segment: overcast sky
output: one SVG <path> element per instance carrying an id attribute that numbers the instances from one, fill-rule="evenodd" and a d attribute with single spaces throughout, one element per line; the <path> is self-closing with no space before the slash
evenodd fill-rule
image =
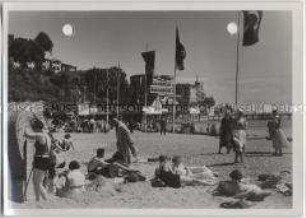
<path id="1" fill-rule="evenodd" d="M 226 27 L 229 22 L 237 20 L 237 12 L 207 12 L 202 12 L 11 12 L 9 18 L 9 33 L 19 36 L 33 38 L 41 31 L 47 32 L 54 44 L 53 56 L 69 64 L 75 65 L 80 69 L 87 69 L 93 67 L 107 67 L 119 63 L 128 75 L 144 73 L 144 62 L 140 53 L 146 49 L 146 43 L 149 50 L 156 49 L 156 74 L 173 74 L 174 68 L 175 36 L 175 26 L 178 25 L 181 40 L 185 47 L 187 52 L 184 71 L 177 71 L 177 81 L 193 83 L 197 74 L 205 85 L 205 90 L 219 102 L 234 102 L 235 96 L 236 50 L 237 35 L 232 36 L 228 34 Z M 292 86 L 291 82 L 292 54 L 291 12 L 274 12 L 264 11 L 260 31 L 260 42 L 250 47 L 240 47 L 239 101 L 246 103 L 254 102 L 259 103 L 291 103 Z M 62 34 L 62 25 L 67 23 L 74 25 L 75 29 L 75 35 L 69 38 Z"/>

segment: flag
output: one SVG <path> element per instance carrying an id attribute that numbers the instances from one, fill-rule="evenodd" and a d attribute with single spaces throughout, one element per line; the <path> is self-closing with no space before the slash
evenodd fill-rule
<path id="1" fill-rule="evenodd" d="M 176 64 L 175 62 L 176 66 L 176 69 L 180 70 L 184 70 L 184 60 L 186 56 L 186 51 L 184 46 L 180 41 L 178 28 L 176 26 L 176 54 L 175 58 Z"/>
<path id="2" fill-rule="evenodd" d="M 243 11 L 243 25 L 244 29 L 243 34 L 243 46 L 250 46 L 258 42 L 259 40 L 259 30 L 262 17 L 262 11 Z"/>
<path id="3" fill-rule="evenodd" d="M 141 54 L 145 62 L 145 73 L 147 82 L 147 86 L 151 85 L 153 80 L 154 73 L 155 61 L 155 51 L 153 50 L 154 51 L 150 51 L 142 52 Z"/>

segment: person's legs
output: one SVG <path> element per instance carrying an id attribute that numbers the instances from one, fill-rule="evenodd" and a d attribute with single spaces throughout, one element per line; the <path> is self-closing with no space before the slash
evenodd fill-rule
<path id="1" fill-rule="evenodd" d="M 39 190 L 38 181 L 37 183 L 38 179 L 37 177 L 38 177 L 37 169 L 34 168 L 33 171 L 33 183 L 35 198 L 36 201 L 39 201 L 40 199 Z"/>
<path id="2" fill-rule="evenodd" d="M 238 155 L 239 157 L 238 152 L 236 149 L 235 154 L 235 158 L 234 163 L 238 163 Z"/>
<path id="3" fill-rule="evenodd" d="M 47 200 L 47 192 L 44 186 L 43 182 L 46 175 L 46 172 L 42 170 L 37 170 L 37 184 L 39 191 L 39 195 L 45 200 Z"/>
<path id="4" fill-rule="evenodd" d="M 219 147 L 218 154 L 219 154 L 223 153 L 221 152 L 223 145 L 222 140 L 220 138 Z"/>
<path id="5" fill-rule="evenodd" d="M 278 155 L 280 156 L 284 155 L 282 153 L 282 147 L 279 147 L 278 150 Z"/>
<path id="6" fill-rule="evenodd" d="M 243 162 L 243 151 L 240 151 L 239 156 L 240 154 L 240 158 L 242 164 Z"/>
<path id="7" fill-rule="evenodd" d="M 229 154 L 232 148 L 233 147 L 229 144 L 231 143 L 227 143 L 226 147 L 227 149 L 227 154 Z"/>

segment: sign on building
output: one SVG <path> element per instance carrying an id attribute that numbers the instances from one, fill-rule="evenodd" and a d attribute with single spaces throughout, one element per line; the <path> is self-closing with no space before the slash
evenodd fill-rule
<path id="1" fill-rule="evenodd" d="M 89 115 L 90 113 L 90 109 L 89 104 L 83 103 L 84 104 L 79 104 L 78 107 L 78 114 L 84 116 Z"/>
<path id="2" fill-rule="evenodd" d="M 174 89 L 172 85 L 171 86 L 163 85 L 151 85 L 150 88 L 150 93 L 153 93 L 161 95 L 161 96 L 166 95 L 173 95 L 174 93 Z"/>

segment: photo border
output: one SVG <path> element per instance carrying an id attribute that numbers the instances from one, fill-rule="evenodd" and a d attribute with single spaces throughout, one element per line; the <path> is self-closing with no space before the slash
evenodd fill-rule
<path id="1" fill-rule="evenodd" d="M 300 1 L 207 1 L 151 1 L 130 0 L 114 1 L 71 1 L 62 2 L 58 1 L 26 1 L 4 2 L 2 10 L 3 14 L 2 49 L 3 53 L 2 62 L 2 97 L 3 107 L 2 117 L 3 125 L 2 134 L 3 154 L 7 153 L 8 130 L 7 125 L 8 120 L 6 108 L 8 108 L 7 94 L 8 86 L 8 50 L 7 46 L 8 38 L 8 28 L 9 12 L 14 11 L 120 11 L 184 11 L 188 10 L 193 11 L 224 11 L 251 10 L 266 10 L 273 11 L 288 10 L 292 11 L 292 83 L 292 101 L 293 105 L 302 105 L 304 109 L 293 113 L 293 127 L 292 131 L 293 145 L 293 164 L 293 204 L 292 209 L 258 209 L 236 210 L 214 209 L 91 209 L 15 209 L 11 209 L 7 199 L 8 193 L 6 188 L 8 179 L 3 179 L 4 203 L 4 214 L 9 215 L 41 216 L 43 211 L 44 215 L 61 216 L 80 216 L 84 215 L 107 216 L 179 216 L 233 216 L 237 217 L 246 216 L 301 216 L 303 212 L 305 189 L 305 167 L 303 155 L 305 155 L 303 132 L 304 128 L 303 123 L 305 110 L 304 107 L 305 100 L 303 94 L 304 89 L 303 82 L 303 57 L 304 53 L 303 48 L 303 17 L 305 18 L 303 11 L 303 3 Z M 7 156 L 3 155 L 3 170 L 4 174 L 3 178 L 8 178 L 8 169 Z"/>

